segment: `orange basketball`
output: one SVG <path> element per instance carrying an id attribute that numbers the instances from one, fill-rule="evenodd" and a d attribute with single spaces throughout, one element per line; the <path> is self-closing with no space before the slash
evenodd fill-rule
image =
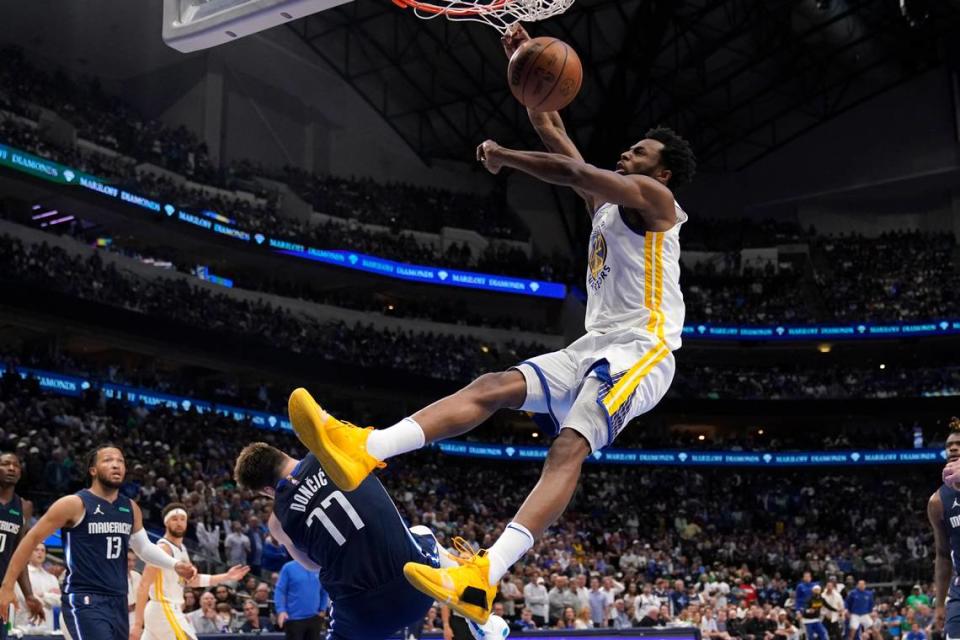
<path id="1" fill-rule="evenodd" d="M 508 82 L 513 95 L 525 106 L 534 111 L 543 112 L 556 111 L 567 107 L 577 95 L 582 85 L 583 74 L 581 62 L 576 52 L 563 41 L 550 37 L 538 37 L 527 41 L 514 53 L 510 60 L 508 70 Z"/>

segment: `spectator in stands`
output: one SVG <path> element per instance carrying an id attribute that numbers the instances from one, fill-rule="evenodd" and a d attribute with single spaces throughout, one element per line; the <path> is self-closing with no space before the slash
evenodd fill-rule
<path id="1" fill-rule="evenodd" d="M 906 598 L 906 603 L 911 609 L 918 610 L 921 606 L 925 606 L 929 607 L 931 603 L 930 597 L 923 592 L 921 585 L 915 584 L 912 589 L 911 595 Z"/>
<path id="2" fill-rule="evenodd" d="M 591 615 L 591 620 L 594 627 L 601 628 L 606 627 L 611 615 L 607 600 L 607 594 L 602 591 L 599 577 L 593 576 L 590 580 L 590 588 L 588 594 L 588 605 Z"/>
<path id="3" fill-rule="evenodd" d="M 231 532 L 224 540 L 224 547 L 226 551 L 227 559 L 227 563 L 232 566 L 235 564 L 245 564 L 252 551 L 251 542 L 250 538 L 243 533 L 242 524 L 238 521 L 233 521 L 231 525 Z"/>
<path id="4" fill-rule="evenodd" d="M 247 556 L 247 564 L 249 564 L 252 573 L 259 575 L 262 564 L 264 540 L 264 530 L 261 526 L 259 518 L 255 516 L 250 516 L 247 526 L 246 534 L 249 539 L 249 548 Z"/>
<path id="5" fill-rule="evenodd" d="M 555 575 L 553 579 L 554 581 L 554 586 L 548 593 L 550 625 L 554 625 L 562 619 L 565 609 L 570 608 L 574 613 L 574 619 L 576 615 L 575 607 L 577 603 L 577 598 L 575 593 L 571 590 L 568 577 L 561 575 Z"/>
<path id="6" fill-rule="evenodd" d="M 252 599 L 258 608 L 261 616 L 269 618 L 273 617 L 274 613 L 272 605 L 269 600 L 270 594 L 270 586 L 265 582 L 259 582 L 254 591 Z"/>
<path id="7" fill-rule="evenodd" d="M 28 571 L 30 583 L 33 594 L 43 603 L 45 616 L 43 621 L 33 623 L 25 606 L 21 606 L 17 613 L 17 625 L 33 632 L 42 633 L 53 631 L 53 607 L 60 607 L 61 593 L 58 579 L 43 567 L 47 556 L 45 543 L 39 543 L 33 552 L 28 565 Z M 18 598 L 22 597 L 18 585 L 17 587 Z"/>
<path id="8" fill-rule="evenodd" d="M 191 588 L 184 589 L 184 602 L 182 610 L 185 614 L 190 613 L 199 609 L 199 602 L 197 594 L 195 590 Z"/>
<path id="9" fill-rule="evenodd" d="M 513 627 L 520 631 L 536 630 L 536 629 L 540 628 L 535 619 L 532 610 L 527 607 L 523 607 L 519 620 L 514 623 Z"/>
<path id="10" fill-rule="evenodd" d="M 205 591 L 199 598 L 200 608 L 187 614 L 187 618 L 191 623 L 198 634 L 214 634 L 219 632 L 218 621 L 216 606 L 217 603 L 214 594 L 210 591 Z"/>
<path id="11" fill-rule="evenodd" d="M 516 618 L 516 603 L 523 600 L 523 593 L 516 583 L 513 575 L 508 572 L 501 580 L 499 595 L 502 600 L 504 611 L 504 619 L 511 621 Z"/>
<path id="12" fill-rule="evenodd" d="M 131 626 L 133 625 L 134 614 L 136 603 L 136 595 L 141 579 L 141 574 L 135 570 L 138 560 L 136 554 L 132 551 L 128 551 L 127 556 L 128 591 L 127 595 L 128 605 L 128 614 Z"/>
<path id="13" fill-rule="evenodd" d="M 243 606 L 243 622 L 238 629 L 242 633 L 263 633 L 273 631 L 269 617 L 261 615 L 258 606 L 251 600 L 247 600 Z"/>
<path id="14" fill-rule="evenodd" d="M 556 629 L 570 630 L 574 630 L 578 628 L 577 623 L 577 618 L 575 610 L 572 606 L 562 608 L 560 616 L 555 626 Z"/>
<path id="15" fill-rule="evenodd" d="M 222 602 L 218 602 L 215 606 L 216 612 L 215 625 L 216 623 L 217 633 L 230 633 L 238 631 L 241 623 L 236 614 L 236 612 L 228 603 Z"/>
<path id="16" fill-rule="evenodd" d="M 226 584 L 220 584 L 215 587 L 214 591 L 214 595 L 216 599 L 216 605 L 225 604 L 234 610 L 239 610 L 240 606 L 233 591 Z"/>
<path id="17" fill-rule="evenodd" d="M 660 620 L 660 612 L 659 607 L 649 607 L 637 624 L 638 627 L 643 627 L 647 628 L 652 627 L 659 626 L 663 623 Z"/>
<path id="18" fill-rule="evenodd" d="M 549 606 L 549 596 L 542 577 L 539 571 L 534 571 L 529 582 L 523 587 L 524 601 L 526 607 L 530 609 L 532 621 L 536 624 L 537 628 L 547 626 Z"/>

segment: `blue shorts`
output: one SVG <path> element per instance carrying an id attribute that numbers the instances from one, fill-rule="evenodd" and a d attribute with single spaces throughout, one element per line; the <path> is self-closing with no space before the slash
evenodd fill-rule
<path id="1" fill-rule="evenodd" d="M 72 593 L 62 596 L 62 615 L 67 630 L 72 640 L 129 640 L 129 623 L 127 597 Z"/>
<path id="2" fill-rule="evenodd" d="M 954 579 L 949 590 L 945 606 L 945 612 L 944 635 L 950 639 L 956 639 L 960 638 L 960 587 L 955 585 L 956 579 Z"/>
<path id="3" fill-rule="evenodd" d="M 331 621 L 327 640 L 383 640 L 403 628 L 420 624 L 433 603 L 433 598 L 420 592 L 410 585 L 402 573 L 402 566 L 397 575 L 374 590 L 334 600 L 331 610 Z M 410 545 L 409 561 L 439 567 L 435 538 L 431 535 L 412 535 L 418 546 Z"/>

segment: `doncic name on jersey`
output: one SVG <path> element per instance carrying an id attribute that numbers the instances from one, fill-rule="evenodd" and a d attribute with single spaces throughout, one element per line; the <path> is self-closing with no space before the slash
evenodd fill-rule
<path id="1" fill-rule="evenodd" d="M 309 506 L 309 502 L 320 489 L 329 483 L 323 471 L 319 470 L 318 472 L 307 477 L 299 483 L 299 487 L 296 492 L 291 498 L 292 502 L 289 508 L 296 511 L 305 512 Z"/>

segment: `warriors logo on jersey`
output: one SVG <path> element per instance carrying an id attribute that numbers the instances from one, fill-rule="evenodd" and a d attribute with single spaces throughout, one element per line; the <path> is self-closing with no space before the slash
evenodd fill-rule
<path id="1" fill-rule="evenodd" d="M 591 234 L 590 243 L 590 251 L 588 261 L 588 284 L 591 290 L 598 290 L 609 273 L 611 268 L 607 265 L 608 248 L 606 240 L 602 231 L 602 225 L 595 228 Z"/>

